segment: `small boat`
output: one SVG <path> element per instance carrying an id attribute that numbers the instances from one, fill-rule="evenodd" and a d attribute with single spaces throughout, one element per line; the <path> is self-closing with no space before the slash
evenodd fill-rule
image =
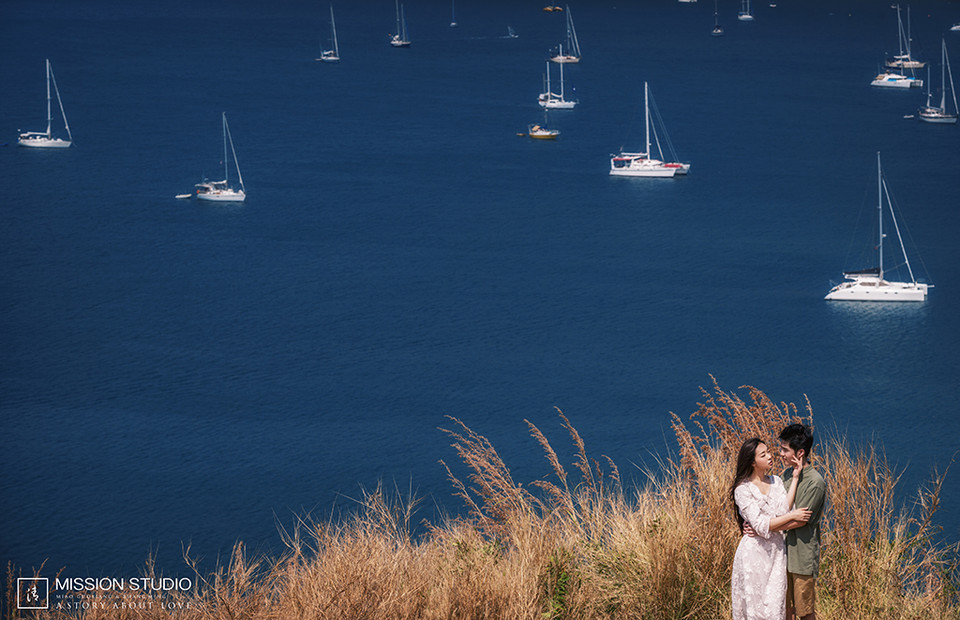
<path id="1" fill-rule="evenodd" d="M 898 28 L 898 36 L 899 54 L 886 61 L 885 66 L 889 68 L 898 69 L 917 69 L 925 67 L 926 63 L 914 60 L 911 53 L 912 38 L 910 32 L 910 8 L 908 4 L 908 19 L 906 32 L 904 29 L 900 11 L 900 6 L 897 4 Z"/>
<path id="2" fill-rule="evenodd" d="M 548 12 L 552 12 L 554 11 L 554 7 L 552 6 L 545 6 L 544 8 L 543 6 L 543 11 Z"/>
<path id="3" fill-rule="evenodd" d="M 321 57 L 316 59 L 317 60 L 330 63 L 340 62 L 340 57 L 333 8 L 331 3 L 330 8 L 330 12 L 333 49 L 329 50 L 322 50 Z"/>
<path id="4" fill-rule="evenodd" d="M 561 51 L 550 59 L 557 63 L 579 63 L 581 54 L 578 40 L 571 12 L 568 5 L 566 11 L 566 40 L 568 53 L 564 56 L 561 45 Z M 560 7 L 554 7 L 555 10 L 560 9 Z"/>
<path id="5" fill-rule="evenodd" d="M 458 25 L 456 21 L 455 14 L 455 0 L 451 0 L 451 21 L 449 25 L 451 28 L 456 27 Z"/>
<path id="6" fill-rule="evenodd" d="M 552 92 L 550 84 L 550 63 L 546 62 L 546 92 L 540 94 L 538 98 L 538 102 L 541 107 L 548 109 L 572 109 L 577 105 L 578 101 L 574 100 L 566 100 L 564 96 L 564 88 L 563 63 L 560 64 L 560 93 L 556 94 Z M 562 45 L 559 53 L 562 53 Z"/>
<path id="7" fill-rule="evenodd" d="M 750 0 L 742 0 L 741 5 L 741 9 L 738 14 L 738 20 L 743 21 L 753 21 L 754 17 L 752 14 L 750 4 Z"/>
<path id="8" fill-rule="evenodd" d="M 955 24 L 950 28 L 950 31 L 959 32 L 960 32 L 960 22 L 959 22 Z"/>
<path id="9" fill-rule="evenodd" d="M 199 200 L 223 202 L 243 202 L 245 198 L 245 189 L 239 167 L 235 150 L 224 111 L 222 118 L 224 149 L 223 159 L 224 163 L 224 181 L 205 181 L 196 185 L 196 195 Z M 240 185 L 240 189 L 231 188 L 229 183 L 228 168 L 228 157 L 227 148 L 228 140 L 230 146 Z"/>
<path id="10" fill-rule="evenodd" d="M 548 128 L 547 117 L 547 110 L 545 107 L 544 112 L 544 119 L 543 124 L 533 124 L 528 127 L 528 136 L 533 139 L 544 140 L 553 140 L 557 138 L 559 134 L 559 130 Z"/>
<path id="11" fill-rule="evenodd" d="M 659 139 L 655 127 L 651 128 L 650 117 L 651 104 L 649 94 L 648 85 L 645 81 L 644 86 L 646 151 L 642 153 L 621 151 L 617 154 L 611 155 L 609 175 L 615 176 L 672 178 L 678 175 L 686 175 L 690 168 L 690 163 L 680 163 L 673 152 L 674 162 L 665 162 Z M 661 159 L 652 159 L 651 154 L 651 129 Z M 665 128 L 662 127 L 668 148 L 672 149 L 672 144 L 666 134 Z"/>
<path id="12" fill-rule="evenodd" d="M 511 26 L 508 26 L 508 33 L 507 38 L 515 39 L 519 37 L 515 31 Z"/>
<path id="13" fill-rule="evenodd" d="M 954 85 L 945 40 L 942 39 L 942 61 L 941 100 L 939 106 L 931 106 L 931 100 L 929 72 L 928 66 L 928 92 L 926 105 L 919 108 L 917 115 L 921 121 L 939 124 L 956 124 L 958 120 L 958 108 Z M 955 111 L 951 114 L 947 110 L 947 105 L 946 93 L 948 80 Z"/>
<path id="14" fill-rule="evenodd" d="M 866 269 L 842 272 L 846 281 L 833 287 L 825 297 L 826 300 L 839 301 L 908 302 L 925 301 L 927 292 L 933 285 L 918 282 L 915 278 L 905 250 L 882 171 L 879 151 L 877 157 L 878 191 L 878 244 L 874 247 L 877 251 L 877 266 Z M 885 280 L 883 242 L 885 237 L 883 225 L 883 208 L 884 196 L 887 203 L 905 265 L 910 278 L 910 282 Z"/>
<path id="15" fill-rule="evenodd" d="M 912 76 L 908 76 L 898 73 L 888 71 L 877 75 L 871 83 L 872 86 L 891 88 L 918 88 L 923 86 L 923 81 Z"/>
<path id="16" fill-rule="evenodd" d="M 411 43 L 408 36 L 406 23 L 402 5 L 399 5 L 399 0 L 395 0 L 396 8 L 397 23 L 396 24 L 397 34 L 391 35 L 390 44 L 391 46 L 401 48 L 410 47 Z"/>
<path id="17" fill-rule="evenodd" d="M 723 28 L 720 25 L 718 19 L 717 0 L 715 0 L 715 25 L 711 33 L 713 37 L 723 36 L 724 32 Z"/>
<path id="18" fill-rule="evenodd" d="M 188 199 L 192 198 L 193 194 L 189 193 L 186 193 L 182 194 L 178 194 L 174 197 L 177 199 Z"/>
<path id="19" fill-rule="evenodd" d="M 69 148 L 72 143 L 72 135 L 65 114 L 60 95 L 49 59 L 46 60 L 47 116 L 47 127 L 45 132 L 24 132 L 19 134 L 18 142 L 20 146 L 36 148 Z M 58 101 L 64 124 L 69 139 L 53 138 L 51 131 L 52 116 L 51 111 L 51 93 L 50 89 L 51 81 Z"/>

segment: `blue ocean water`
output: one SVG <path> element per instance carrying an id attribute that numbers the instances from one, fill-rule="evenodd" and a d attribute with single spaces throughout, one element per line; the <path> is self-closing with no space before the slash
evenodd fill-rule
<path id="1" fill-rule="evenodd" d="M 886 3 L 785 1 L 757 5 L 755 23 L 738 23 L 733 2 L 721 8 L 722 38 L 711 38 L 713 3 L 607 2 L 572 5 L 584 59 L 565 73 L 581 106 L 550 118 L 563 134 L 555 144 L 515 136 L 542 116 L 536 104 L 546 52 L 562 40 L 563 15 L 544 13 L 537 3 L 458 1 L 456 30 L 446 2 L 406 2 L 412 48 L 393 50 L 394 4 L 386 0 L 336 4 L 342 64 L 315 63 L 328 32 L 327 5 L 313 2 L 89 2 L 9 0 L 0 8 L 0 160 L 0 494 L 0 561 L 60 568 L 79 576 L 135 571 L 152 552 L 167 573 L 182 572 L 181 546 L 211 560 L 238 540 L 266 552 L 280 549 L 278 527 L 309 511 L 320 518 L 381 480 L 425 497 L 420 518 L 461 509 L 439 460 L 456 461 L 442 428 L 451 414 L 491 439 L 521 482 L 550 473 L 523 420 L 539 425 L 563 455 L 570 452 L 553 407 L 568 414 L 594 455 L 607 454 L 627 473 L 672 448 L 668 412 L 691 413 L 713 374 L 725 390 L 754 384 L 778 401 L 811 402 L 819 431 L 846 433 L 856 444 L 878 443 L 905 472 L 904 494 L 955 454 L 960 427 L 953 398 L 960 374 L 960 277 L 954 236 L 960 227 L 960 130 L 903 119 L 925 100 L 923 93 L 870 89 L 882 53 L 896 50 L 896 14 Z M 936 285 L 926 303 L 899 306 L 826 303 L 823 296 L 848 262 L 858 226 L 873 216 L 877 150 L 906 223 L 914 264 Z M 642 91 L 646 79 L 690 176 L 675 181 L 609 178 L 609 153 L 643 147 Z M 222 167 L 220 113 L 227 112 L 249 199 L 231 207 L 173 199 Z M 61 153 L 15 148 L 17 130 L 41 130 L 44 122 L 44 57 L 51 60 L 76 143 Z M 959 2 L 913 2 L 914 47 L 923 58 L 937 61 L 941 35 L 960 64 Z M 960 538 L 960 476 L 948 476 L 940 520 L 949 539 Z"/>

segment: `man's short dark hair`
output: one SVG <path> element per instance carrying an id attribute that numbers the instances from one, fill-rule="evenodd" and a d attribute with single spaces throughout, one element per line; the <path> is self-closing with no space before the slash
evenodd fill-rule
<path id="1" fill-rule="evenodd" d="M 792 424 L 783 429 L 779 436 L 779 440 L 787 443 L 793 451 L 803 450 L 805 455 L 809 457 L 813 442 L 813 433 L 809 428 L 801 424 Z"/>

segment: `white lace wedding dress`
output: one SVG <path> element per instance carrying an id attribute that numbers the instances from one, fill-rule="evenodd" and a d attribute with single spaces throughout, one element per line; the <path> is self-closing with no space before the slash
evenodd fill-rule
<path id="1" fill-rule="evenodd" d="M 736 505 L 742 517 L 756 531 L 756 536 L 743 536 L 736 551 L 733 566 L 731 587 L 733 620 L 783 620 L 785 616 L 786 575 L 787 569 L 784 536 L 781 531 L 769 532 L 770 519 L 787 513 L 786 492 L 782 480 L 776 476 L 770 476 L 770 489 L 767 495 L 763 494 L 758 487 L 749 481 L 741 483 L 734 492 Z"/>

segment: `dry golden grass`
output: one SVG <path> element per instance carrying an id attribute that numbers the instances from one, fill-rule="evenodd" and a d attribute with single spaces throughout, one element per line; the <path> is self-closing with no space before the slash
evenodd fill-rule
<path id="1" fill-rule="evenodd" d="M 727 493 L 736 454 L 743 439 L 757 435 L 774 445 L 778 430 L 795 421 L 813 424 L 809 403 L 801 417 L 793 404 L 775 404 L 758 389 L 746 387 L 747 401 L 714 385 L 688 423 L 671 413 L 678 446 L 677 457 L 661 459 L 642 485 L 624 489 L 618 468 L 608 459 L 590 459 L 580 435 L 562 412 L 558 415 L 576 450 L 573 464 L 564 467 L 544 433 L 528 422 L 533 439 L 542 446 L 553 476 L 525 486 L 515 480 L 491 442 L 454 417 L 445 431 L 469 474 L 463 480 L 446 467 L 452 484 L 467 506 L 467 516 L 428 526 L 425 536 L 413 537 L 415 500 L 397 498 L 380 488 L 364 494 L 352 515 L 323 522 L 304 522 L 283 536 L 288 551 L 278 558 L 251 558 L 239 543 L 229 561 L 209 575 L 196 570 L 197 587 L 189 593 L 168 597 L 146 608 L 118 609 L 116 596 L 100 594 L 101 608 L 82 611 L 53 610 L 29 617 L 41 618 L 230 620 L 369 619 L 644 619 L 717 618 L 730 616 L 730 570 L 739 535 Z M 914 505 L 899 509 L 893 494 L 899 478 L 878 452 L 853 452 L 842 440 L 814 446 L 814 463 L 827 479 L 829 499 L 825 512 L 818 617 L 828 620 L 854 618 L 902 619 L 957 618 L 960 605 L 957 589 L 957 547 L 938 544 L 932 518 L 938 506 L 942 474 L 918 491 Z"/>

